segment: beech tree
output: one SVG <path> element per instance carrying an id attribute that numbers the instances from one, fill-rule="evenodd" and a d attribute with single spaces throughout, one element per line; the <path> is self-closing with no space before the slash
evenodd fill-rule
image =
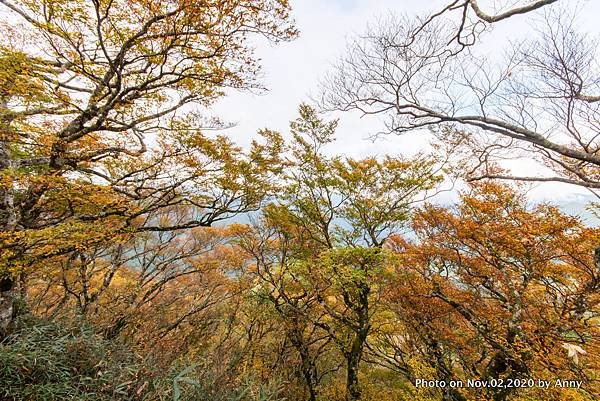
<path id="1" fill-rule="evenodd" d="M 199 227 L 187 230 L 150 231 L 121 243 L 102 243 L 89 248 L 75 251 L 61 257 L 46 259 L 47 267 L 31 273 L 29 291 L 30 305 L 39 315 L 58 317 L 75 311 L 111 338 L 116 336 L 122 331 L 143 325 L 139 319 L 152 309 L 164 311 L 152 322 L 164 327 L 153 330 L 157 337 L 164 338 L 180 325 L 217 303 L 223 302 L 235 290 L 223 276 L 236 269 L 235 258 L 229 256 L 230 243 L 237 226 L 233 225 L 227 228 L 213 228 Z M 171 311 L 158 301 L 169 297 L 163 293 L 175 292 L 176 286 L 180 297 L 184 298 L 188 286 L 199 302 L 192 302 L 185 312 L 176 308 Z M 157 216 L 164 224 L 172 225 L 190 218 L 186 211 L 174 209 Z M 129 338 L 136 337 L 135 333 L 130 333 Z"/>
<path id="2" fill-rule="evenodd" d="M 431 389 L 444 393 L 444 399 L 455 400 L 471 399 L 477 391 L 494 400 L 509 400 L 518 390 L 536 399 L 547 399 L 553 392 L 564 398 L 566 390 L 554 387 L 556 379 L 581 380 L 582 390 L 572 390 L 574 399 L 590 399 L 597 395 L 598 335 L 600 268 L 599 254 L 593 252 L 597 245 L 597 229 L 585 228 L 578 219 L 563 214 L 555 207 L 547 205 L 529 206 L 522 193 L 494 183 L 473 186 L 471 191 L 463 193 L 459 204 L 451 208 L 430 205 L 416 212 L 413 224 L 417 239 L 414 243 L 397 238 L 391 240 L 388 245 L 401 255 L 398 278 L 404 282 L 390 292 L 391 307 L 402 323 L 398 341 L 388 341 L 387 355 L 402 355 L 406 361 L 412 353 L 421 354 L 423 362 L 429 365 L 434 379 L 445 380 L 489 379 L 502 380 L 506 385 L 511 380 L 543 379 L 552 383 L 553 388 L 542 390 L 534 386 L 525 390 L 512 386 L 492 386 L 486 389 Z M 398 357 L 393 361 L 402 368 L 397 371 L 410 372 L 411 368 Z"/>
<path id="3" fill-rule="evenodd" d="M 314 107 L 302 104 L 287 136 L 265 128 L 245 149 L 215 131 L 227 125 L 208 114 L 214 101 L 231 90 L 260 89 L 251 43 L 258 39 L 276 42 L 295 37 L 287 0 L 0 0 L 0 373 L 0 399 L 191 400 L 385 401 L 390 400 L 592 400 L 600 397 L 600 265 L 599 230 L 549 204 L 531 204 L 521 189 L 498 184 L 497 179 L 560 181 L 598 189 L 599 78 L 594 38 L 577 33 L 577 21 L 565 0 L 496 1 L 452 0 L 425 18 L 384 19 L 354 42 L 324 92 L 324 106 L 387 117 L 388 134 L 429 129 L 439 138 L 429 153 L 351 157 L 335 153 L 337 122 L 324 120 Z M 488 57 L 487 32 L 503 23 L 542 14 L 536 33 L 513 46 L 503 65 Z M 556 176 L 513 176 L 500 164 L 504 156 L 527 155 L 553 170 Z M 454 204 L 428 204 L 446 177 L 459 169 L 471 182 Z M 416 379 L 463 381 L 463 387 L 417 387 Z M 467 384 L 470 379 L 488 381 L 480 388 Z M 454 157 L 460 162 L 453 171 L 447 167 Z M 227 221 L 237 215 L 247 223 Z"/>
<path id="4" fill-rule="evenodd" d="M 349 44 L 348 50 L 324 84 L 323 106 L 330 109 L 355 110 L 366 115 L 379 115 L 386 121 L 387 133 L 399 134 L 424 129 L 433 130 L 440 141 L 459 147 L 464 175 L 469 179 L 515 179 L 525 181 L 552 181 L 579 185 L 593 190 L 599 188 L 598 169 L 600 165 L 598 135 L 600 116 L 600 86 L 596 38 L 580 29 L 576 13 L 586 13 L 586 4 L 554 0 L 506 2 L 496 2 L 495 6 L 474 0 L 450 1 L 443 9 L 424 17 L 392 17 L 380 20 Z M 543 21 L 532 22 L 535 31 L 526 38 L 517 38 L 508 49 L 501 51 L 500 45 L 489 41 L 488 30 L 529 16 L 539 16 Z M 550 172 L 544 175 L 514 175 L 502 164 L 503 160 L 520 157 L 537 161 Z"/>
<path id="5" fill-rule="evenodd" d="M 441 167 L 433 157 L 419 154 L 413 158 L 392 157 L 356 159 L 326 155 L 324 147 L 333 141 L 337 121 L 323 122 L 314 109 L 302 104 L 299 118 L 291 123 L 293 141 L 290 145 L 278 198 L 264 209 L 262 222 L 256 229 L 262 233 L 241 242 L 254 260 L 257 278 L 265 287 L 266 296 L 289 327 L 288 333 L 302 358 L 302 368 L 311 399 L 316 398 L 319 373 L 315 362 L 327 338 L 343 356 L 346 372 L 346 400 L 359 400 L 361 395 L 358 373 L 368 336 L 378 328 L 376 315 L 380 312 L 379 301 L 386 287 L 385 256 L 382 246 L 386 238 L 402 229 L 409 217 L 409 205 L 428 196 L 427 191 L 435 188 L 441 181 Z"/>
<path id="6" fill-rule="evenodd" d="M 40 257 L 70 252 L 77 248 L 131 233 L 133 227 L 149 230 L 157 227 L 143 216 L 162 208 L 179 204 L 196 205 L 199 214 L 179 227 L 206 226 L 230 214 L 256 208 L 262 195 L 275 147 L 260 145 L 245 156 L 224 138 L 212 139 L 201 133 L 202 128 L 213 125 L 202 113 L 227 88 L 240 89 L 258 87 L 254 78 L 258 69 L 246 40 L 251 35 L 260 35 L 274 41 L 291 39 L 296 33 L 288 17 L 289 7 L 286 0 L 197 2 L 191 1 L 55 1 L 1 0 L 0 30 L 3 42 L 0 48 L 0 160 L 1 177 L 0 202 L 2 300 L 0 304 L 0 328 L 4 329 L 10 321 L 13 297 L 18 290 L 16 277 Z"/>
<path id="7" fill-rule="evenodd" d="M 248 275 L 257 284 L 256 297 L 264 302 L 258 304 L 266 303 L 275 311 L 275 316 L 271 316 L 271 324 L 275 321 L 280 321 L 285 337 L 298 357 L 297 369 L 308 400 L 315 401 L 319 398 L 322 380 L 339 367 L 337 363 L 330 364 L 326 359 L 333 349 L 330 337 L 318 327 L 326 318 L 326 314 L 315 310 L 318 300 L 317 291 L 305 285 L 304 280 L 306 272 L 302 265 L 298 263 L 315 243 L 302 236 L 301 230 L 288 231 L 292 226 L 283 227 L 272 223 L 264 222 L 240 236 L 239 245 L 245 252 L 253 266 Z M 294 396 L 300 397 L 300 392 Z"/>

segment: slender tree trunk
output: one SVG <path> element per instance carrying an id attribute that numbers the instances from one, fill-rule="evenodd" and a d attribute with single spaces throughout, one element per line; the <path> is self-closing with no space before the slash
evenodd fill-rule
<path id="1" fill-rule="evenodd" d="M 347 369 L 346 398 L 347 401 L 356 401 L 361 399 L 361 391 L 359 385 L 358 373 L 364 346 L 370 330 L 369 307 L 369 301 L 368 297 L 370 292 L 370 287 L 364 283 L 359 286 L 358 306 L 354 308 L 358 318 L 357 322 L 358 326 L 355 331 L 353 341 L 350 350 L 346 354 Z"/>
<path id="2" fill-rule="evenodd" d="M 276 310 L 280 313 L 283 319 L 287 319 L 292 323 L 287 330 L 287 336 L 290 341 L 299 354 L 301 361 L 301 370 L 308 393 L 308 401 L 316 401 L 318 394 L 318 374 L 316 364 L 316 359 L 319 355 L 312 356 L 308 343 L 310 342 L 304 338 L 303 331 L 303 324 L 299 321 L 303 318 L 296 316 L 287 316 L 284 310 L 276 302 L 275 306 Z"/>
<path id="3" fill-rule="evenodd" d="M 346 354 L 347 370 L 346 395 L 346 401 L 356 401 L 361 399 L 361 391 L 359 385 L 359 380 L 358 376 L 360 363 L 362 359 L 363 348 L 370 328 L 367 319 L 363 323 L 365 324 L 356 332 L 350 351 Z"/>
<path id="4" fill-rule="evenodd" d="M 15 303 L 20 294 L 19 279 L 6 272 L 0 271 L 0 338 L 4 337 L 7 331 L 13 323 L 15 315 Z M 17 225 L 17 213 L 14 202 L 14 193 L 12 185 L 2 185 L 0 188 L 0 232 L 10 232 L 15 230 Z M 9 129 L 10 120 L 5 112 L 7 109 L 7 100 L 3 98 L 0 101 L 0 172 L 4 173 L 12 167 L 11 150 L 10 152 Z"/>
<path id="5" fill-rule="evenodd" d="M 303 374 L 305 381 L 309 394 L 308 401 L 316 401 L 317 397 L 317 375 L 316 368 L 310 359 L 307 348 L 304 353 L 305 354 L 301 353 L 302 363 L 302 368 Z"/>
<path id="6" fill-rule="evenodd" d="M 355 401 L 360 400 L 361 392 L 359 386 L 358 375 L 358 371 L 360 360 L 359 356 L 351 352 L 347 358 L 347 372 L 346 395 L 346 401 Z"/>

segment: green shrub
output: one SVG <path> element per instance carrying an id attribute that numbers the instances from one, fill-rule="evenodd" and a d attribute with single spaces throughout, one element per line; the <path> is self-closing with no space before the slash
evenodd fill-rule
<path id="1" fill-rule="evenodd" d="M 159 371 L 152 362 L 137 355 L 117 340 L 108 340 L 97 334 L 89 325 L 79 322 L 60 322 L 37 319 L 30 316 L 20 322 L 18 329 L 0 344 L 0 401 L 209 401 L 281 401 L 281 386 L 277 383 L 262 383 L 249 377 L 238 377 L 234 371 L 224 371 L 207 357 L 194 361 L 177 362 L 169 369 Z"/>
<path id="2" fill-rule="evenodd" d="M 0 344 L 0 401 L 11 401 L 98 400 L 138 400 L 147 399 L 153 389 L 151 384 L 154 374 L 146 369 L 140 358 L 119 343 L 109 341 L 94 333 L 90 327 L 84 324 L 71 324 L 53 322 L 27 317 L 19 326 L 17 330 Z"/>

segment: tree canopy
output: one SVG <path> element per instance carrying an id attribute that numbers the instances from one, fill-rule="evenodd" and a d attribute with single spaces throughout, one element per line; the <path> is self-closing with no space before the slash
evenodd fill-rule
<path id="1" fill-rule="evenodd" d="M 288 0 L 0 0 L 0 269 L 0 399 L 14 401 L 46 400 L 125 401 L 323 401 L 482 400 L 499 401 L 594 400 L 600 398 L 600 229 L 548 202 L 532 201 L 524 181 L 556 181 L 598 189 L 598 66 L 594 39 L 578 31 L 575 7 L 559 0 L 495 2 L 497 8 L 478 0 L 453 0 L 427 16 L 379 19 L 365 34 L 354 39 L 325 82 L 321 105 L 301 103 L 287 130 L 261 129 L 246 147 L 221 130 L 229 125 L 213 115 L 215 101 L 235 90 L 262 90 L 254 45 L 261 40 L 276 43 L 298 36 Z M 359 110 L 367 117 L 384 117 L 390 133 L 417 134 L 428 128 L 436 140 L 426 149 L 406 155 L 398 149 L 352 157 L 338 150 L 348 132 L 331 111 Z M 535 14 L 543 16 L 536 35 L 522 39 L 506 54 L 484 47 L 491 28 Z M 514 176 L 503 163 L 510 155 L 526 157 L 548 167 L 553 176 Z M 449 181 L 461 187 L 442 198 Z M 482 56 L 492 52 L 500 65 Z"/>

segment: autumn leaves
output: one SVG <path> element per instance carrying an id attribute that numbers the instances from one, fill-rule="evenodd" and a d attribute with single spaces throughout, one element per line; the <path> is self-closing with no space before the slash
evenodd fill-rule
<path id="1" fill-rule="evenodd" d="M 93 334 L 67 346 L 83 355 L 80 359 L 94 361 L 86 366 L 86 400 L 545 400 L 553 397 L 585 400 L 598 397 L 599 232 L 548 204 L 532 205 L 519 189 L 490 180 L 467 185 L 453 206 L 423 203 L 451 170 L 464 176 L 469 163 L 447 164 L 451 158 L 438 147 L 410 158 L 391 154 L 357 159 L 333 153 L 337 121 L 326 121 L 315 107 L 301 105 L 288 134 L 265 130 L 246 150 L 225 135 L 213 135 L 199 114 L 228 88 L 253 88 L 258 67 L 247 39 L 258 34 L 279 42 L 296 36 L 286 0 L 153 1 L 0 1 L 3 12 L 0 28 L 7 43 L 0 45 L 0 327 L 3 335 L 17 332 L 1 347 L 19 351 L 20 341 L 63 344 L 19 316 L 37 315 L 62 334 L 65 327 L 89 327 Z M 382 112 L 397 111 L 395 123 L 409 122 L 409 128 L 435 125 L 441 143 L 486 168 L 486 153 L 466 144 L 469 133 L 447 123 L 477 126 L 479 118 L 450 117 L 420 103 L 421 98 L 389 89 L 390 81 L 373 83 L 369 74 L 383 73 L 387 79 L 388 56 L 414 53 L 400 47 L 381 55 L 386 68 L 364 62 L 353 71 L 370 82 L 339 80 L 335 100 L 348 107 L 383 106 Z M 79 368 L 65 367 L 65 390 L 53 376 L 33 377 L 20 352 L 5 365 L 22 374 L 0 376 L 14 400 L 78 394 Z M 417 379 L 436 382 L 514 382 L 533 379 L 582 383 L 578 388 L 455 387 L 446 389 L 416 386 Z M 124 367 L 109 353 L 84 359 L 99 337 L 107 350 L 119 349 L 136 362 Z M 446 11 L 461 10 L 485 16 L 474 1 L 454 2 Z M 586 163 L 569 172 L 588 182 L 584 172 L 594 172 Z M 127 377 L 123 383 L 102 383 L 102 376 Z M 22 382 L 34 390 L 31 397 L 23 395 Z M 367 99 L 353 95 L 380 94 L 383 98 Z M 501 134 L 511 135 L 512 125 Z"/>

